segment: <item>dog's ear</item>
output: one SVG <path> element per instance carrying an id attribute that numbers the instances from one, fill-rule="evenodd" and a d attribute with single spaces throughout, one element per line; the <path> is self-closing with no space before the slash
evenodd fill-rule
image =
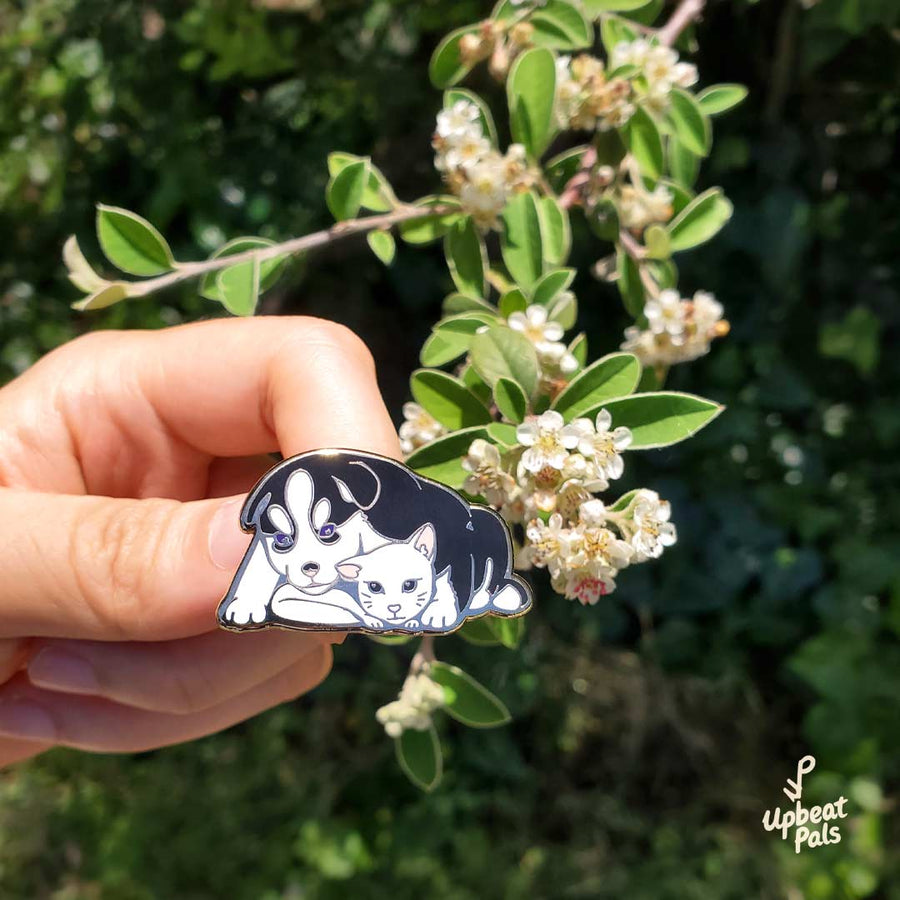
<path id="1" fill-rule="evenodd" d="M 340 576 L 347 580 L 352 581 L 357 579 L 361 570 L 361 566 L 356 562 L 354 558 L 350 559 L 340 563 L 336 566 L 336 570 Z"/>
<path id="2" fill-rule="evenodd" d="M 285 506 L 296 522 L 308 521 L 314 497 L 314 487 L 312 478 L 308 472 L 302 469 L 298 469 L 289 476 L 285 488 Z"/>
<path id="3" fill-rule="evenodd" d="M 408 543 L 411 543 L 417 551 L 421 553 L 430 561 L 434 560 L 436 553 L 436 534 L 434 526 L 430 523 L 426 523 L 409 538 Z"/>
<path id="4" fill-rule="evenodd" d="M 317 532 L 322 526 L 328 522 L 329 517 L 331 510 L 329 501 L 323 498 L 314 505 L 312 513 L 312 525 Z"/>

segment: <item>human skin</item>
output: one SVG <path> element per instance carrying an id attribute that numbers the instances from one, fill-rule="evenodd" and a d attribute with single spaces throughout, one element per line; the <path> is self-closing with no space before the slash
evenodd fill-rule
<path id="1" fill-rule="evenodd" d="M 311 690 L 331 671 L 333 636 L 277 631 L 235 634 L 216 630 L 215 611 L 250 540 L 237 524 L 243 496 L 272 462 L 269 452 L 291 455 L 321 447 L 351 447 L 399 458 L 397 437 L 378 390 L 372 357 L 360 339 L 342 326 L 308 317 L 217 320 L 153 332 L 95 332 L 56 349 L 0 392 L 0 766 L 60 745 L 101 752 L 134 752 L 165 746 L 213 733 Z"/>

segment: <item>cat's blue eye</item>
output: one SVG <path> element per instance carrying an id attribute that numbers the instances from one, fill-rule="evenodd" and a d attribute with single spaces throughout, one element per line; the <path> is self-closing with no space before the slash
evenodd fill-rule
<path id="1" fill-rule="evenodd" d="M 366 582 L 366 586 L 370 593 L 377 594 L 383 593 L 384 589 L 381 583 L 377 581 L 370 581 Z"/>
<path id="2" fill-rule="evenodd" d="M 402 587 L 402 591 L 405 593 L 409 593 L 413 592 L 416 588 L 419 579 L 408 579 L 403 582 Z"/>
<path id="3" fill-rule="evenodd" d="M 294 540 L 292 535 L 282 532 L 276 532 L 274 536 L 274 545 L 277 550 L 285 551 L 289 549 L 293 546 Z"/>

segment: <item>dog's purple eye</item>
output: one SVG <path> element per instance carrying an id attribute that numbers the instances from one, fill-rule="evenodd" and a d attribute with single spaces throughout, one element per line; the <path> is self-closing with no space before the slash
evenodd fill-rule
<path id="1" fill-rule="evenodd" d="M 284 550 L 289 549 L 293 544 L 293 537 L 289 534 L 282 532 L 276 532 L 274 536 L 274 542 L 277 549 Z"/>
<path id="2" fill-rule="evenodd" d="M 326 543 L 334 543 L 338 541 L 340 537 L 339 533 L 336 531 L 336 527 L 334 523 L 326 523 L 319 528 L 318 535 L 321 540 Z"/>

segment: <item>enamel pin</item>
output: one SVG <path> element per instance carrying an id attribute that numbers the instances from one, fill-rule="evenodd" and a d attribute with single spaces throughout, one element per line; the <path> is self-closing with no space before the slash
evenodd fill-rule
<path id="1" fill-rule="evenodd" d="M 510 533 L 504 520 L 490 508 L 468 502 L 454 490 L 417 474 L 399 462 L 373 454 L 349 450 L 317 450 L 286 459 L 269 471 L 249 494 L 241 512 L 241 528 L 255 535 L 216 616 L 221 627 L 238 631 L 274 627 L 314 631 L 347 631 L 374 634 L 439 634 L 457 630 L 466 620 L 484 615 L 517 616 L 527 612 L 532 602 L 528 585 L 512 572 L 513 554 Z"/>

